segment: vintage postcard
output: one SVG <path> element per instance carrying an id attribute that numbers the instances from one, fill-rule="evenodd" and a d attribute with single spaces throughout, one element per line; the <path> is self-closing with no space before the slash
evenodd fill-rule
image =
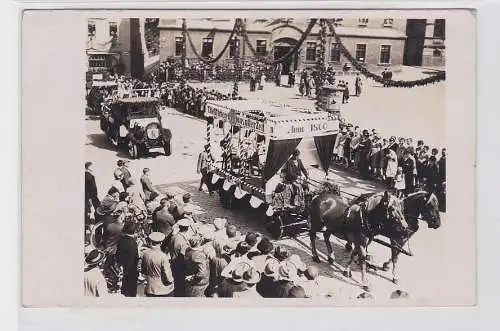
<path id="1" fill-rule="evenodd" d="M 474 306 L 476 297 L 474 174 L 475 151 L 474 132 L 474 76 L 475 18 L 469 10 L 361 11 L 241 12 L 164 11 L 128 12 L 90 11 L 69 13 L 25 12 L 23 23 L 23 303 L 28 306 L 52 305 L 93 306 L 176 305 L 212 307 L 239 305 L 250 306 Z M 47 97 L 43 89 L 56 87 L 40 78 L 44 60 L 51 56 L 62 98 L 50 110 L 36 109 L 38 97 Z M 40 119 L 48 114 L 54 119 L 45 132 L 59 137 L 48 147 L 30 129 L 42 131 Z M 35 203 L 50 181 L 36 171 L 56 167 L 59 180 L 41 198 L 45 204 Z M 44 32 L 65 29 L 71 25 L 58 42 L 60 54 L 38 48 L 53 46 L 53 37 Z M 43 246 L 55 251 L 58 268 L 37 253 Z M 50 288 L 40 289 L 36 274 L 53 277 Z M 50 148 L 57 157 L 52 160 L 42 152 Z M 74 61 L 64 48 L 76 48 Z"/>

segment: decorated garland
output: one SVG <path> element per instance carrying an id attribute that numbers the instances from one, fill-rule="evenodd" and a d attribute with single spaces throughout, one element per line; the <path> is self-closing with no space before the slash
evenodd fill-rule
<path id="1" fill-rule="evenodd" d="M 402 87 L 409 88 L 417 86 L 424 86 L 432 83 L 432 84 L 446 79 L 446 75 L 444 71 L 441 71 L 434 75 L 429 77 L 417 80 L 410 81 L 394 80 L 388 80 L 383 78 L 379 75 L 373 73 L 366 69 L 363 64 L 359 63 L 349 52 L 343 44 L 340 39 L 338 35 L 336 34 L 335 29 L 331 21 L 327 20 L 326 23 L 328 24 L 331 34 L 335 38 L 335 42 L 339 45 L 341 53 L 343 54 L 354 67 L 357 70 L 366 77 L 372 79 L 377 82 L 383 84 L 393 87 Z"/>
<path id="2" fill-rule="evenodd" d="M 323 84 L 326 78 L 325 52 L 326 50 L 327 26 L 325 18 L 319 20 L 320 29 L 318 35 L 318 39 L 319 43 L 316 48 L 316 67 L 317 73 L 316 82 L 316 109 L 319 111 L 324 110 L 325 106 L 323 101 L 321 101 L 321 93 Z"/>
<path id="3" fill-rule="evenodd" d="M 186 45 L 186 38 L 187 30 L 186 21 L 184 18 L 182 21 L 182 53 L 181 58 L 182 64 L 181 69 L 182 67 L 182 76 L 184 79 L 185 75 L 186 55 L 187 48 Z"/>
<path id="4" fill-rule="evenodd" d="M 298 52 L 303 43 L 306 39 L 309 34 L 316 23 L 318 19 L 311 19 L 310 23 L 295 46 L 286 54 L 282 57 L 278 59 L 269 61 L 262 57 L 260 57 L 263 62 L 268 65 L 274 65 L 285 61 Z M 253 56 L 258 57 L 255 49 L 251 43 L 247 34 L 246 29 L 243 29 L 242 34 L 245 42 L 251 52 Z"/>
<path id="5" fill-rule="evenodd" d="M 240 61 L 240 38 L 242 27 L 241 23 L 241 19 L 236 19 L 235 26 L 233 30 L 236 37 L 231 41 L 235 43 L 234 66 L 234 75 L 233 96 L 233 100 L 237 98 L 239 93 L 239 89 L 238 84 L 242 70 L 242 67 Z"/>
<path id="6" fill-rule="evenodd" d="M 206 64 L 212 64 L 218 62 L 222 57 L 231 43 L 236 30 L 239 23 L 239 20 L 237 19 L 234 24 L 233 29 L 229 37 L 229 38 L 221 52 L 214 58 L 212 59 L 203 58 L 196 50 L 196 49 L 190 35 L 186 27 L 186 34 L 188 38 L 190 45 L 191 48 L 196 57 L 201 61 Z"/>

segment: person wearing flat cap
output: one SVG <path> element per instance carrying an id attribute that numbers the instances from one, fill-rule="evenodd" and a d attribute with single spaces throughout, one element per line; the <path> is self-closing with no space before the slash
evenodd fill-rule
<path id="1" fill-rule="evenodd" d="M 85 259 L 84 284 L 84 296 L 103 297 L 108 295 L 107 283 L 99 267 L 105 258 L 105 254 L 97 249 L 94 249 L 88 253 Z"/>
<path id="2" fill-rule="evenodd" d="M 166 297 L 173 296 L 174 288 L 174 280 L 172 275 L 169 256 L 160 249 L 166 237 L 162 232 L 154 232 L 149 235 L 149 240 L 151 243 L 151 248 L 145 250 L 143 254 L 141 267 L 142 273 L 145 277 L 146 281 L 145 294 L 148 297 Z"/>
<path id="3" fill-rule="evenodd" d="M 131 222 L 126 222 L 122 230 L 123 234 L 118 242 L 116 254 L 116 260 L 119 266 L 123 267 L 123 276 L 121 292 L 125 297 L 136 297 L 137 295 L 138 267 L 139 255 L 137 243 L 135 237 L 135 232 L 137 228 L 137 225 Z"/>
<path id="4" fill-rule="evenodd" d="M 170 251 L 172 271 L 174 279 L 174 295 L 177 297 L 184 297 L 186 288 L 186 279 L 185 256 L 187 249 L 190 247 L 188 239 L 188 232 L 190 228 L 191 221 L 187 219 L 180 219 L 176 224 L 179 230 L 172 238 L 170 245 Z"/>

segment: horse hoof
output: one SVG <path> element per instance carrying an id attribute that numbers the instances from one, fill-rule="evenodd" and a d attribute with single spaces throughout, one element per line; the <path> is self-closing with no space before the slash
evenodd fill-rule
<path id="1" fill-rule="evenodd" d="M 328 257 L 328 260 L 329 264 L 333 265 L 334 263 L 334 259 L 332 257 Z"/>
<path id="2" fill-rule="evenodd" d="M 370 292 L 371 290 L 370 286 L 368 285 L 363 285 L 362 288 L 365 292 Z"/>
<path id="3" fill-rule="evenodd" d="M 349 271 L 343 271 L 343 276 L 347 278 L 351 278 L 352 277 L 352 273 Z"/>
<path id="4" fill-rule="evenodd" d="M 383 264 L 382 269 L 384 271 L 388 271 L 389 269 L 389 262 L 388 264 L 387 262 Z"/>
<path id="5" fill-rule="evenodd" d="M 352 251 L 352 247 L 350 243 L 346 243 L 345 246 L 345 248 L 346 252 L 350 252 Z"/>
<path id="6" fill-rule="evenodd" d="M 399 283 L 399 279 L 397 278 L 393 278 L 392 281 L 394 284 L 398 285 Z"/>
<path id="7" fill-rule="evenodd" d="M 313 262 L 317 263 L 321 263 L 321 262 L 318 256 L 313 256 L 312 259 Z"/>

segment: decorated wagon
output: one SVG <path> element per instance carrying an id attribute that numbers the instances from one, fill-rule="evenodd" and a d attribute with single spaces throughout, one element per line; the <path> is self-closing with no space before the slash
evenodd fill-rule
<path id="1" fill-rule="evenodd" d="M 304 231 L 308 223 L 307 211 L 301 206 L 283 206 L 276 202 L 276 189 L 282 181 L 281 174 L 283 168 L 299 144 L 304 139 L 314 139 L 318 156 L 323 170 L 327 173 L 332 157 L 332 153 L 339 126 L 338 112 L 329 112 L 303 109 L 270 102 L 250 100 L 229 100 L 225 101 L 208 101 L 205 110 L 207 121 L 207 144 L 213 160 L 207 178 L 211 190 L 218 191 L 222 205 L 226 208 L 248 208 L 256 217 L 267 221 L 268 227 L 274 238 L 292 234 L 296 231 Z M 298 181 L 307 188 L 317 185 L 315 181 L 304 178 Z"/>

